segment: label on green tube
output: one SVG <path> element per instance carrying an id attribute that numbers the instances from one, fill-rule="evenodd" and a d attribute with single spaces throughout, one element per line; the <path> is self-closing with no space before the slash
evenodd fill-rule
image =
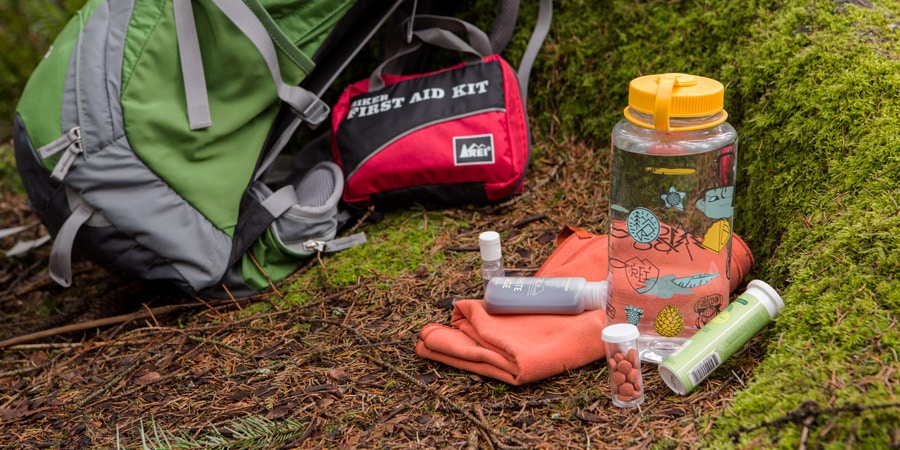
<path id="1" fill-rule="evenodd" d="M 677 351 L 660 363 L 659 370 L 664 382 L 676 393 L 685 395 L 738 350 L 772 320 L 769 310 L 757 297 L 748 293 L 744 293 L 733 301 L 721 312 L 700 330 Z"/>

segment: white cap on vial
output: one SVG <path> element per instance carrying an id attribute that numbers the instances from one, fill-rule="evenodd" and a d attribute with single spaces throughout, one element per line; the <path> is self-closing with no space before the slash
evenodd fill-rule
<path id="1" fill-rule="evenodd" d="M 638 328 L 634 325 L 627 323 L 619 323 L 604 327 L 601 334 L 601 338 L 604 342 L 611 343 L 622 343 L 636 340 L 640 335 Z"/>
<path id="2" fill-rule="evenodd" d="M 479 234 L 479 242 L 481 257 L 482 260 L 487 261 L 495 261 L 501 259 L 502 255 L 500 237 L 499 233 L 492 231 L 487 231 Z"/>

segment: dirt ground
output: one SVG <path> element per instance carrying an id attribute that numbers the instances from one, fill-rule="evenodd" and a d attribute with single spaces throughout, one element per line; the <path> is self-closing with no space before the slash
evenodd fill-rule
<path id="1" fill-rule="evenodd" d="M 52 336 L 0 348 L 0 446 L 7 448 L 148 448 L 223 443 L 240 448 L 641 448 L 693 448 L 710 429 L 709 415 L 728 414 L 727 406 L 762 354 L 754 341 L 688 396 L 676 396 L 662 383 L 653 365 L 645 364 L 646 402 L 639 408 L 621 409 L 611 405 L 606 362 L 597 362 L 528 386 L 516 387 L 417 357 L 413 349 L 421 323 L 448 323 L 453 300 L 478 294 L 477 268 L 450 257 L 440 266 L 424 267 L 391 281 L 391 291 L 373 288 L 386 280 L 364 278 L 354 286 L 340 288 L 318 283 L 313 303 L 282 309 L 275 294 L 254 299 L 204 303 L 163 287 L 116 279 L 88 263 L 77 264 L 75 287 L 63 291 L 47 278 L 47 247 L 24 258 L 0 260 L 0 340 L 44 329 Z M 555 144 L 531 168 L 523 194 L 500 206 L 446 210 L 445 214 L 470 221 L 472 229 L 451 230 L 438 252 L 474 251 L 449 244 L 472 241 L 480 229 L 503 230 L 507 265 L 520 274 L 533 274 L 554 248 L 556 234 L 567 224 L 602 232 L 608 188 L 607 149 L 592 149 L 563 142 Z M 22 196 L 5 195 L 0 207 L 0 227 L 34 221 Z M 314 258 L 300 273 L 322 269 Z M 100 318 L 133 313 L 131 321 L 118 316 L 104 323 Z M 370 298 L 365 306 L 353 299 Z M 71 325 L 88 322 L 84 330 Z"/>

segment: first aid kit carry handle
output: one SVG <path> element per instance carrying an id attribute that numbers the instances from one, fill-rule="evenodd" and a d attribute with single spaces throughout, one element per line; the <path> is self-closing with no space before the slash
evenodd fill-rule
<path id="1" fill-rule="evenodd" d="M 449 17 L 423 15 L 416 18 L 415 25 L 417 29 L 412 35 L 416 38 L 411 42 L 393 46 L 388 51 L 389 56 L 375 69 L 370 77 L 369 92 L 375 91 L 384 87 L 384 81 L 382 75 L 387 71 L 393 70 L 393 64 L 402 57 L 416 51 L 425 43 L 446 49 L 471 55 L 471 61 L 479 61 L 492 53 L 488 35 L 473 25 L 458 19 Z M 468 38 L 467 42 L 455 33 L 465 33 Z M 433 25 L 426 28 L 418 28 L 426 25 Z"/>

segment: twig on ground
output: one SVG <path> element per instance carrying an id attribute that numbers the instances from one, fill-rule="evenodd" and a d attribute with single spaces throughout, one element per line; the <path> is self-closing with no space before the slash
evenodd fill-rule
<path id="1" fill-rule="evenodd" d="M 216 340 L 192 335 L 188 335 L 188 339 L 199 343 L 208 344 L 224 348 L 231 351 L 236 353 L 242 356 L 249 356 L 249 352 L 247 352 L 232 346 Z"/>
<path id="2" fill-rule="evenodd" d="M 531 223 L 549 219 L 546 214 L 541 213 L 515 221 L 511 226 L 511 228 L 521 228 Z"/>
<path id="3" fill-rule="evenodd" d="M 149 307 L 146 303 L 142 303 L 142 306 L 147 313 L 148 317 L 153 321 L 154 327 L 159 327 L 160 325 L 154 314 L 153 310 L 149 308 Z"/>
<path id="4" fill-rule="evenodd" d="M 24 375 L 32 372 L 39 371 L 55 363 L 56 359 L 51 360 L 46 363 L 30 367 L 4 372 L 0 372 L 0 378 L 17 377 L 15 376 Z"/>
<path id="5" fill-rule="evenodd" d="M 185 304 L 181 305 L 173 305 L 154 308 L 151 310 L 142 310 L 134 313 L 115 316 L 68 325 L 19 336 L 2 341 L 0 341 L 0 348 L 4 348 L 45 338 L 112 325 L 148 318 L 151 314 L 160 315 L 167 314 L 189 308 L 197 307 L 199 304 Z"/>
<path id="6" fill-rule="evenodd" d="M 858 414 L 863 411 L 868 410 L 895 408 L 900 408 L 900 402 L 870 405 L 852 404 L 848 404 L 843 406 L 830 408 L 821 408 L 817 401 L 809 400 L 804 402 L 795 410 L 775 419 L 768 421 L 764 421 L 757 425 L 748 427 L 741 426 L 736 430 L 728 433 L 736 444 L 741 434 L 748 433 L 764 428 L 779 427 L 790 423 L 803 425 L 805 433 L 804 440 L 800 445 L 805 445 L 805 440 L 808 436 L 808 428 L 820 415 L 831 415 L 848 412 Z"/>
<path id="7" fill-rule="evenodd" d="M 562 403 L 578 400 L 576 397 L 555 396 L 551 396 L 523 402 L 508 402 L 488 403 L 480 405 L 485 409 L 490 410 L 518 410 L 526 408 L 531 408 L 549 405 L 551 404 Z"/>
<path id="8" fill-rule="evenodd" d="M 45 343 L 41 344 L 27 344 L 17 345 L 9 347 L 10 350 L 37 350 L 60 349 L 78 348 L 83 346 L 83 343 Z"/>
<path id="9" fill-rule="evenodd" d="M 22 344 L 45 338 L 57 336 L 112 325 L 126 324 L 138 320 L 151 319 L 159 326 L 154 316 L 169 314 L 192 308 L 205 307 L 212 309 L 219 306 L 235 304 L 236 300 L 231 299 L 209 302 L 205 301 L 173 305 L 169 305 L 152 308 L 143 305 L 144 309 L 130 313 L 98 319 L 62 326 L 14 337 L 0 342 L 0 349 Z M 238 299 L 242 302 L 247 302 L 257 299 L 256 296 Z M 282 310 L 276 313 L 283 313 Z"/>
<path id="10" fill-rule="evenodd" d="M 79 407 L 84 407 L 90 404 L 101 395 L 104 395 L 109 392 L 114 385 L 120 382 L 128 376 L 135 373 L 140 366 L 141 360 L 139 360 L 132 363 L 128 370 L 122 370 L 119 374 L 108 381 L 99 389 L 98 389 L 83 399 L 78 404 Z"/>
<path id="11" fill-rule="evenodd" d="M 5 300 L 13 291 L 17 291 L 13 297 L 26 293 L 24 289 L 19 289 L 16 287 L 27 278 L 31 276 L 32 272 L 44 262 L 42 260 L 34 263 L 21 273 L 7 288 L 0 297 Z M 49 274 L 45 277 L 47 281 L 53 281 L 49 279 Z M 30 285 L 25 287 L 30 287 Z"/>

